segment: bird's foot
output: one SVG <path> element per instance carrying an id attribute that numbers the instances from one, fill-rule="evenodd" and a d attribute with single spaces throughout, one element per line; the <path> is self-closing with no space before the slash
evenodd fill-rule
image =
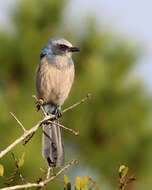
<path id="1" fill-rule="evenodd" d="M 62 117 L 62 111 L 61 107 L 58 107 L 56 111 L 56 117 L 57 119 L 61 117 Z"/>
<path id="2" fill-rule="evenodd" d="M 42 99 L 38 99 L 36 102 L 37 111 L 39 111 L 41 107 L 44 103 L 44 100 Z"/>

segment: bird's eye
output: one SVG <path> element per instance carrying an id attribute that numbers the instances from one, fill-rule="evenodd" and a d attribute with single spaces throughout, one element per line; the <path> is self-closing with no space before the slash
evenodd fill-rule
<path id="1" fill-rule="evenodd" d="M 61 50 L 65 50 L 69 48 L 65 45 L 63 44 L 60 44 L 59 47 Z"/>

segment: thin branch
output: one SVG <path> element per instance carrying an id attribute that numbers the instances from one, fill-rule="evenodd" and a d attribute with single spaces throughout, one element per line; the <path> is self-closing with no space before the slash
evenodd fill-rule
<path id="1" fill-rule="evenodd" d="M 52 169 L 53 168 L 49 167 L 48 168 L 46 176 L 46 179 L 49 179 L 50 177 L 50 173 Z"/>
<path id="2" fill-rule="evenodd" d="M 96 186 L 97 190 L 100 190 L 100 188 L 96 181 L 94 180 L 90 177 L 88 177 L 89 181 L 91 181 L 93 185 L 92 186 L 90 189 L 91 189 Z"/>
<path id="3" fill-rule="evenodd" d="M 77 136 L 79 135 L 79 131 L 76 131 L 70 128 L 66 127 L 65 126 L 58 123 L 56 123 L 52 121 L 47 121 L 58 126 L 62 128 L 71 132 L 72 133 Z"/>
<path id="4" fill-rule="evenodd" d="M 11 116 L 15 119 L 20 126 L 24 132 L 25 134 L 26 130 L 23 125 L 19 120 L 20 119 L 16 119 L 18 118 L 11 112 L 10 111 Z"/>
<path id="5" fill-rule="evenodd" d="M 72 105 L 67 108 L 64 109 L 61 113 L 61 114 L 66 112 L 81 104 L 82 103 L 83 103 L 87 100 L 91 98 L 92 94 L 91 96 L 91 93 L 88 93 L 86 97 L 82 99 L 78 102 Z"/>
<path id="6" fill-rule="evenodd" d="M 22 135 L 11 144 L 5 149 L 0 152 L 0 158 L 1 158 L 6 154 L 13 148 L 22 141 L 26 138 L 31 134 L 37 130 L 43 123 L 54 117 L 55 119 L 54 115 L 53 117 L 49 116 L 47 117 L 46 117 L 42 120 L 40 121 L 33 127 L 29 130 L 28 130 Z"/>
<path id="7" fill-rule="evenodd" d="M 87 100 L 91 98 L 92 94 L 90 93 L 88 93 L 86 97 L 82 99 L 78 102 L 64 109 L 61 113 L 62 114 L 75 107 L 83 103 Z M 42 106 L 40 106 L 42 111 L 45 116 L 46 116 L 46 112 L 45 114 L 44 110 Z M 38 100 L 36 96 L 34 95 L 31 96 L 36 100 L 37 103 L 38 101 Z"/>
<path id="8" fill-rule="evenodd" d="M 49 122 L 51 123 L 61 127 L 69 131 L 75 135 L 78 136 L 79 135 L 79 131 L 76 131 L 70 128 L 66 127 L 65 126 L 58 123 L 57 123 L 50 121 Z M 40 109 L 41 109 L 44 116 L 48 116 L 47 115 L 44 110 L 43 106 L 41 104 Z M 39 101 L 37 97 L 34 95 L 31 96 L 36 100 L 37 103 Z M 85 99 L 81 100 L 81 101 L 85 101 L 83 100 Z M 89 95 L 90 94 L 86 95 L 89 96 Z M 64 111 L 65 111 L 65 110 L 64 109 Z"/>
<path id="9" fill-rule="evenodd" d="M 78 162 L 77 160 L 73 160 L 64 167 L 56 174 L 54 176 L 50 177 L 49 178 L 44 180 L 44 181 L 39 182 L 41 183 L 29 183 L 21 185 L 17 185 L 9 187 L 3 188 L 0 189 L 1 190 L 13 190 L 26 188 L 37 187 L 43 187 L 48 183 L 53 180 L 65 170 L 67 169 L 72 165 L 74 165 L 78 163 Z"/>
<path id="10" fill-rule="evenodd" d="M 23 135 L 22 135 L 11 144 L 5 149 L 0 152 L 0 158 L 1 158 L 5 155 L 13 148 L 22 141 L 26 138 L 31 134 L 37 131 L 40 126 L 47 121 L 51 120 L 56 119 L 56 115 L 49 115 L 47 116 L 46 116 L 34 126 L 30 129 L 25 131 Z M 91 96 L 91 94 L 88 94 L 87 96 L 80 101 L 67 108 L 62 111 L 62 113 L 64 113 L 75 107 L 89 99 Z M 17 122 L 19 121 L 17 118 Z"/>
<path id="11" fill-rule="evenodd" d="M 43 171 L 41 172 L 46 173 L 45 169 L 41 168 L 40 167 L 40 171 Z"/>

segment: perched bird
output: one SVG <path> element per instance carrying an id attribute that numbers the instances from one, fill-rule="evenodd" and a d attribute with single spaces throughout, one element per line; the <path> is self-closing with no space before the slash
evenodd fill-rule
<path id="1" fill-rule="evenodd" d="M 74 64 L 72 60 L 72 53 L 80 51 L 80 49 L 76 47 L 72 46 L 72 44 L 66 40 L 62 38 L 54 38 L 48 41 L 48 42 L 41 51 L 40 56 L 40 61 L 37 68 L 36 77 L 36 86 L 37 98 L 43 100 L 43 106 L 44 110 L 47 115 L 52 114 L 57 114 L 68 95 L 70 91 L 74 78 Z M 61 128 L 56 124 L 51 124 L 49 122 L 43 125 L 42 144 L 42 156 L 46 159 L 48 166 L 53 167 L 60 167 L 64 165 L 64 148 L 61 133 Z M 58 123 L 60 121 L 56 120 L 54 122 Z"/>

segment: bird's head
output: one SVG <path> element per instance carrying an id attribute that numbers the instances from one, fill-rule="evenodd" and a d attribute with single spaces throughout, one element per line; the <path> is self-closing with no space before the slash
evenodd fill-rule
<path id="1" fill-rule="evenodd" d="M 40 56 L 41 58 L 46 55 L 52 54 L 53 55 L 59 55 L 64 56 L 71 57 L 73 52 L 79 52 L 80 50 L 79 48 L 75 47 L 68 41 L 62 38 L 54 38 L 48 41 L 48 42 L 42 50 Z"/>

